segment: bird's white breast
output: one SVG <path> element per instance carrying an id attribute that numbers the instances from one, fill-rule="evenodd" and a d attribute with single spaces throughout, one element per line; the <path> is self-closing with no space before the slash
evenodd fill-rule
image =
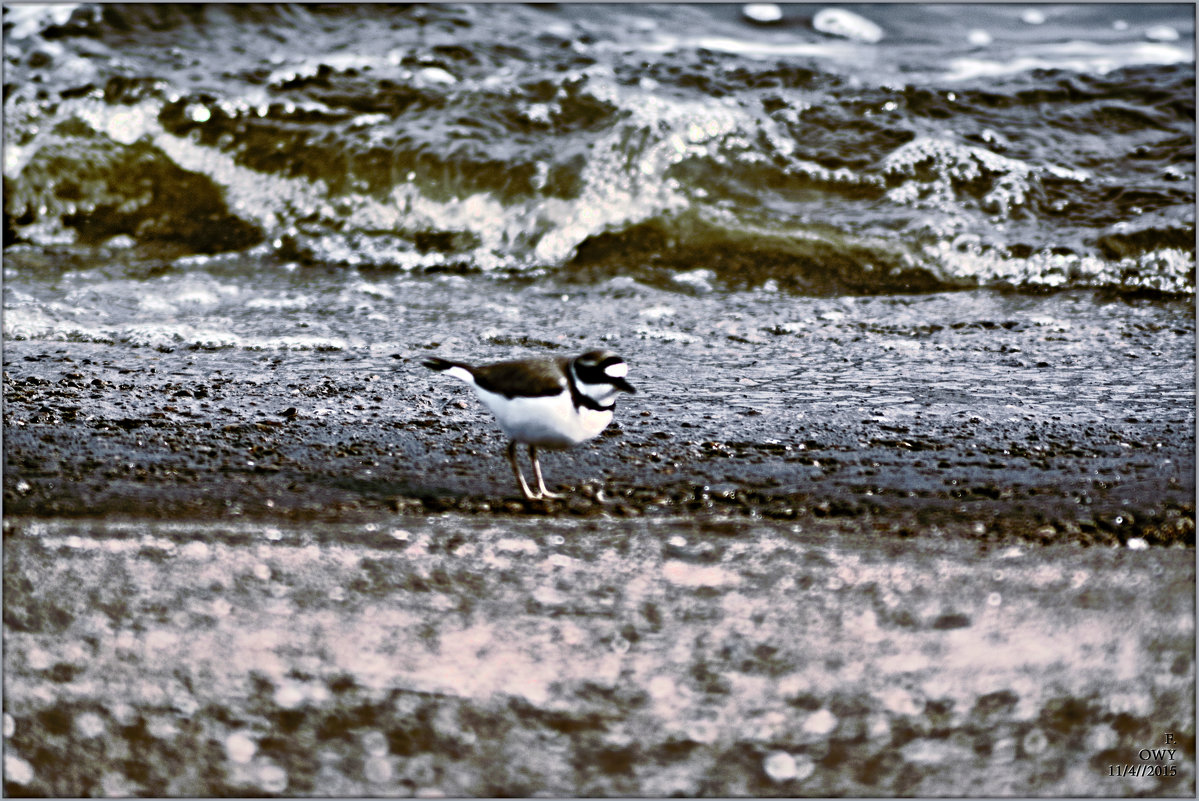
<path id="1" fill-rule="evenodd" d="M 486 407 L 493 413 L 504 432 L 513 440 L 549 448 L 563 448 L 576 445 L 599 434 L 612 420 L 612 411 L 595 411 L 583 408 L 576 409 L 567 390 L 555 396 L 507 398 L 474 385 L 474 389 Z"/>

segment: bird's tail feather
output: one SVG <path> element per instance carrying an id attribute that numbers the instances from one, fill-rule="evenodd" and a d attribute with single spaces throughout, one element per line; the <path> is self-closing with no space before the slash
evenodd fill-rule
<path id="1" fill-rule="evenodd" d="M 472 368 L 464 363 L 447 360 L 436 357 L 430 357 L 422 362 L 423 366 L 441 373 L 452 376 L 469 384 L 476 384 Z"/>
<path id="2" fill-rule="evenodd" d="M 447 360 L 437 357 L 431 357 L 421 362 L 422 366 L 440 372 L 448 370 L 454 367 L 460 367 L 464 368 L 468 367 L 464 364 Z"/>

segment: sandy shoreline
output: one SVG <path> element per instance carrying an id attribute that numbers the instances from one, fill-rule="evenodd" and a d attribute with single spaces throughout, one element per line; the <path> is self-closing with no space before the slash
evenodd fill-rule
<path id="1" fill-rule="evenodd" d="M 621 404 L 614 424 L 600 438 L 573 451 L 545 455 L 546 480 L 571 492 L 565 501 L 527 503 L 520 499 L 503 456 L 504 439 L 468 390 L 419 368 L 420 350 L 362 359 L 341 354 L 181 350 L 174 352 L 83 343 L 40 343 L 6 342 L 5 509 L 9 515 L 59 516 L 132 515 L 165 519 L 366 520 L 396 512 L 633 517 L 690 514 L 790 520 L 841 518 L 891 534 L 914 535 L 935 526 L 967 537 L 1112 544 L 1140 538 L 1152 544 L 1193 543 L 1194 440 L 1185 427 L 1194 410 L 1162 400 L 1130 402 L 1120 416 L 1086 408 L 1040 408 L 1001 387 L 992 396 L 913 398 L 911 380 L 880 365 L 874 396 L 813 413 L 811 400 L 788 398 L 794 379 L 766 376 L 686 395 L 689 363 L 650 362 L 643 343 L 624 343 L 652 374 L 638 377 L 642 392 Z M 843 399 L 859 389 L 836 376 L 813 393 Z M 1007 346 L 1001 329 L 987 338 L 997 347 Z M 892 381 L 893 395 L 878 394 Z M 1016 374 L 1041 372 L 1031 365 Z"/>
<path id="2" fill-rule="evenodd" d="M 1194 327 L 1190 315 L 1154 306 L 1097 308 L 1091 299 L 978 296 L 843 302 L 689 296 L 638 288 L 635 302 L 663 320 L 613 321 L 611 291 L 583 292 L 573 315 L 537 342 L 484 332 L 494 321 L 428 304 L 397 347 L 346 352 L 134 347 L 122 343 L 11 341 L 5 344 L 5 655 L 8 794 L 613 795 L 1194 795 Z M 527 503 L 517 497 L 497 430 L 467 391 L 418 367 L 429 352 L 480 359 L 522 349 L 568 352 L 610 324 L 640 393 L 621 404 L 612 430 L 577 450 L 543 458 L 548 483 L 571 492 L 563 502 Z M 559 296 L 529 287 L 496 311 L 556 320 Z M 1139 760 L 1169 732 L 1178 746 L 1171 760 Z"/>

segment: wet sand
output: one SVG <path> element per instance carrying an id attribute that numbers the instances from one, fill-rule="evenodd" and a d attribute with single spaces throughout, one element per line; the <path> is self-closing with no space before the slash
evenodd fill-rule
<path id="1" fill-rule="evenodd" d="M 1044 298 L 965 293 L 906 299 L 807 300 L 791 312 L 778 298 L 688 296 L 620 286 L 573 295 L 568 303 L 534 287 L 465 299 L 457 314 L 432 309 L 404 322 L 409 341 L 364 353 L 132 347 L 101 343 L 5 343 L 5 509 L 10 515 L 77 516 L 132 514 L 170 519 L 242 516 L 274 520 L 366 520 L 391 512 L 591 516 L 710 514 L 773 519 L 846 518 L 856 527 L 903 535 L 920 534 L 935 526 L 981 540 L 1013 536 L 1040 542 L 1192 544 L 1194 492 L 1194 324 L 1185 309 L 1096 301 L 1087 295 Z M 617 349 L 629 360 L 639 395 L 622 398 L 611 428 L 579 449 L 544 456 L 546 481 L 571 493 L 564 502 L 524 502 L 503 456 L 505 440 L 469 388 L 418 366 L 431 353 L 478 361 L 532 352 L 572 353 L 597 344 Z M 504 314 L 518 305 L 529 319 L 553 320 L 540 341 L 507 333 L 537 327 Z M 612 319 L 626 303 L 640 315 Z M 586 332 L 613 332 L 615 341 L 600 341 Z"/>
<path id="2" fill-rule="evenodd" d="M 494 519 L 441 515 L 393 518 L 387 524 L 282 526 L 21 521 L 6 527 L 6 712 L 15 719 L 9 747 L 36 774 L 16 794 L 289 795 L 611 796 L 876 795 L 1193 795 L 1193 559 L 1190 550 L 1016 546 L 987 550 L 975 543 L 848 534 L 845 526 L 679 520 Z M 1113 776 L 1111 766 L 1143 762 L 1163 775 Z M 1176 748 L 1171 759 L 1139 760 L 1141 748 Z"/>
<path id="3" fill-rule="evenodd" d="M 535 342 L 466 312 L 413 322 L 401 347 L 353 353 L 141 348 L 114 343 L 7 341 L 5 350 L 5 537 L 6 713 L 12 717 L 5 790 L 13 794 L 298 794 L 601 795 L 1194 794 L 1194 324 L 1184 309 L 1090 298 L 977 296 L 778 302 L 765 316 L 750 295 L 721 298 L 610 285 L 564 311 L 556 293 L 512 288 L 526 313 L 557 321 Z M 614 331 L 640 393 L 622 402 L 610 432 L 576 450 L 543 458 L 548 483 L 570 493 L 562 502 L 518 499 L 498 432 L 468 390 L 418 367 L 426 353 L 476 359 L 519 350 L 581 351 L 588 331 Z M 1169 732 L 1180 745 L 1158 775 L 1111 776 Z M 636 299 L 630 319 L 612 319 L 613 297 Z"/>

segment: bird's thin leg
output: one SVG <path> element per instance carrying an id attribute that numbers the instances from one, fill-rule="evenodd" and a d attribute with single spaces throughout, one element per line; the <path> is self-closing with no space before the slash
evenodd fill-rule
<path id="1" fill-rule="evenodd" d="M 531 491 L 518 465 L 516 453 L 516 442 L 510 440 L 507 451 L 507 455 L 522 492 L 526 499 L 536 499 L 540 497 Z"/>
<path id="2" fill-rule="evenodd" d="M 551 498 L 560 498 L 564 497 L 562 494 L 554 493 L 547 489 L 543 480 L 538 457 L 535 445 L 530 444 L 528 447 L 529 455 L 532 462 L 535 477 L 540 497 Z"/>

